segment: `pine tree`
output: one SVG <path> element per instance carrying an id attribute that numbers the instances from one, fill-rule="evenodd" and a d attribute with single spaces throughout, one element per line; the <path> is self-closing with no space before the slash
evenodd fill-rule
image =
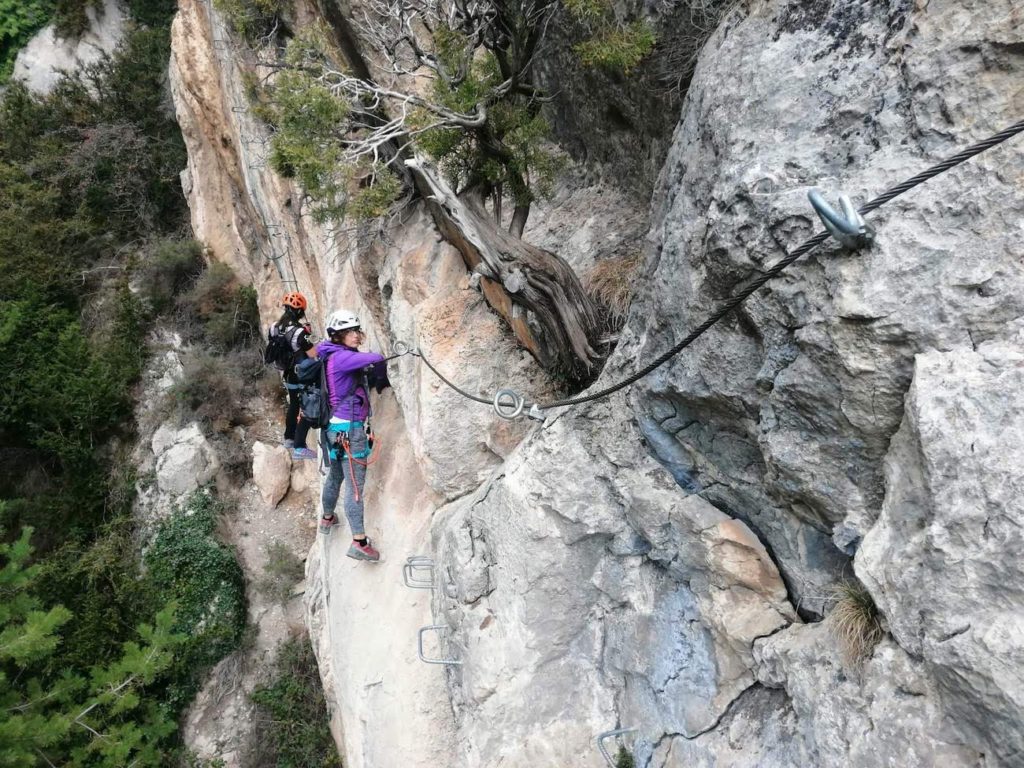
<path id="1" fill-rule="evenodd" d="M 12 543 L 0 545 L 0 766 L 33 768 L 44 764 L 106 768 L 156 766 L 165 764 L 163 747 L 176 728 L 174 713 L 145 698 L 145 689 L 172 665 L 174 648 L 184 643 L 185 636 L 173 633 L 174 605 L 169 605 L 157 615 L 153 626 L 143 625 L 137 630 L 142 642 L 125 642 L 121 657 L 109 665 L 97 665 L 84 674 L 54 669 L 47 663 L 60 642 L 59 629 L 72 618 L 72 612 L 62 606 L 43 607 L 30 591 L 41 567 L 31 564 L 30 528 L 24 528 L 20 537 Z"/>

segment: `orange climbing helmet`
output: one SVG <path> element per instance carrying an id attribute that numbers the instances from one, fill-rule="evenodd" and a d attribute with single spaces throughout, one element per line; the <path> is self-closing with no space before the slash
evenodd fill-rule
<path id="1" fill-rule="evenodd" d="M 295 309 L 304 311 L 308 306 L 306 298 L 300 292 L 290 292 L 285 295 L 283 301 L 283 305 L 287 307 L 291 307 Z"/>

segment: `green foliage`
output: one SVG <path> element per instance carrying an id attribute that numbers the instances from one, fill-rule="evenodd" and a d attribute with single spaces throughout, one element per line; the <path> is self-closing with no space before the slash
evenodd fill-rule
<path id="1" fill-rule="evenodd" d="M 264 566 L 264 575 L 256 584 L 257 588 L 269 597 L 282 604 L 288 601 L 296 584 L 304 578 L 304 565 L 302 560 L 294 554 L 288 546 L 281 542 L 274 541 L 265 546 L 265 552 L 267 560 Z"/>
<path id="2" fill-rule="evenodd" d="M 0 765 L 165 766 L 174 762 L 176 715 L 202 666 L 228 645 L 225 632 L 189 638 L 187 653 L 172 627 L 187 622 L 160 608 L 173 596 L 194 594 L 180 584 L 154 581 L 141 575 L 130 515 L 135 479 L 126 455 L 132 424 L 131 390 L 143 365 L 149 307 L 128 289 L 135 263 L 152 267 L 137 251 L 156 256 L 155 267 L 175 291 L 186 289 L 194 244 L 173 245 L 188 223 L 178 172 L 185 163 L 184 142 L 165 105 L 171 0 L 131 0 L 134 18 L 154 28 L 131 31 L 118 52 L 59 84 L 48 97 L 33 96 L 21 84 L 10 84 L 0 96 L 0 276 L 0 354 L 7 356 L 0 377 L 0 439 L 6 450 L 0 483 L 0 572 L 0 630 L 20 658 L 0 658 Z M 233 285 L 230 309 L 252 322 L 252 295 Z M 30 564 L 26 537 L 10 540 L 25 524 L 36 525 Z M 23 657 L 23 637 L 39 656 Z M 152 303 L 172 301 L 163 293 Z"/>
<path id="3" fill-rule="evenodd" d="M 275 130 L 271 146 L 270 165 L 283 177 L 296 179 L 308 193 L 318 201 L 318 212 L 320 220 L 344 216 L 345 187 L 342 175 L 342 149 L 340 140 L 350 111 L 348 103 L 334 95 L 306 71 L 284 71 L 273 85 L 273 110 L 264 113 Z"/>
<path id="4" fill-rule="evenodd" d="M 141 291 L 153 313 L 159 315 L 172 309 L 178 296 L 191 287 L 202 273 L 205 267 L 200 244 L 193 240 L 180 240 L 172 238 L 165 238 L 154 242 L 140 254 L 139 263 L 136 272 Z"/>
<path id="5" fill-rule="evenodd" d="M 350 195 L 347 208 L 348 212 L 357 219 L 364 220 L 371 219 L 385 215 L 399 196 L 402 188 L 401 183 L 397 176 L 388 169 L 381 166 L 365 177 L 364 182 L 357 190 Z"/>
<path id="6" fill-rule="evenodd" d="M 189 292 L 178 300 L 178 312 L 190 341 L 198 343 L 207 350 L 220 353 L 252 346 L 261 335 L 258 309 L 255 290 L 250 286 L 240 285 L 232 270 L 227 265 L 218 262 L 211 265 L 203 272 Z"/>
<path id="7" fill-rule="evenodd" d="M 103 498 L 107 488 L 103 459 L 95 453 L 96 443 L 109 439 L 121 430 L 125 414 L 131 410 L 129 391 L 141 368 L 141 324 L 137 302 L 123 284 L 107 314 L 105 332 L 87 340 L 74 312 L 32 296 L 19 300 L 0 300 L 0 352 L 9 363 L 0 369 L 0 435 L 8 446 L 20 446 L 21 452 L 6 463 L 6 471 L 0 478 L 0 497 L 36 497 L 36 504 L 12 505 L 6 525 L 32 524 L 43 527 L 39 543 L 48 549 L 52 531 L 68 525 L 69 531 L 89 531 L 103 511 Z M 35 466 L 45 469 L 44 482 L 30 470 Z"/>
<path id="8" fill-rule="evenodd" d="M 584 65 L 593 67 L 598 66 L 622 72 L 627 75 L 653 50 L 656 39 L 653 30 L 646 21 L 638 20 L 624 27 L 616 27 L 603 30 L 592 38 L 573 47 Z"/>
<path id="9" fill-rule="evenodd" d="M 570 15 L 578 21 L 587 33 L 585 39 L 573 47 L 583 64 L 589 67 L 599 67 L 628 74 L 653 50 L 656 40 L 653 28 L 644 20 L 636 20 L 626 25 L 616 20 L 610 0 L 562 0 Z"/>
<path id="10" fill-rule="evenodd" d="M 188 703 L 198 689 L 206 671 L 223 657 L 238 647 L 246 625 L 246 607 L 243 574 L 233 551 L 216 540 L 215 531 L 222 506 L 209 490 L 198 490 L 190 497 L 183 508 L 162 525 L 144 559 L 152 586 L 162 597 L 173 600 L 178 607 L 174 628 L 188 637 L 175 656 L 166 700 L 176 709 Z"/>
<path id="11" fill-rule="evenodd" d="M 329 730 L 327 708 L 316 663 L 308 637 L 300 636 L 286 641 L 280 645 L 275 659 L 272 679 L 268 686 L 257 689 L 251 696 L 257 707 L 258 732 L 260 741 L 247 764 L 255 768 L 340 768 L 341 763 Z"/>
<path id="12" fill-rule="evenodd" d="M 127 5 L 129 13 L 135 22 L 153 28 L 168 28 L 177 10 L 177 0 L 128 0 Z"/>
<path id="13" fill-rule="evenodd" d="M 243 374 L 232 358 L 204 353 L 188 358 L 181 377 L 170 390 L 168 394 L 176 411 L 179 423 L 198 421 L 209 431 L 224 433 L 236 426 L 244 423 L 243 396 Z"/>
<path id="14" fill-rule="evenodd" d="M 233 28 L 249 42 L 256 42 L 266 37 L 283 24 L 291 6 L 289 0 L 213 0 L 214 7 L 227 17 Z"/>
<path id="15" fill-rule="evenodd" d="M 59 38 L 74 39 L 79 37 L 89 28 L 89 21 L 87 13 L 87 8 L 92 8 L 96 14 L 103 14 L 103 0 L 56 0 L 52 18 L 57 35 Z"/>
<path id="16" fill-rule="evenodd" d="M 53 0 L 0 0 L 0 85 L 6 82 L 11 75 L 17 53 L 34 34 L 48 22 L 53 11 Z"/>
<path id="17" fill-rule="evenodd" d="M 620 746 L 616 756 L 615 768 L 635 768 L 636 764 L 634 759 L 630 752 L 626 750 L 624 746 Z"/>
<path id="18" fill-rule="evenodd" d="M 40 757 L 50 764 L 119 768 L 126 765 L 164 766 L 163 745 L 177 728 L 172 713 L 145 700 L 146 692 L 171 665 L 174 651 L 185 639 L 173 631 L 174 613 L 173 605 L 156 614 L 153 625 L 140 624 L 134 638 L 121 644 L 115 658 L 101 663 L 94 660 L 81 672 L 52 663 L 62 640 L 57 632 L 72 620 L 72 613 L 61 605 L 46 607 L 32 591 L 44 568 L 29 564 L 31 529 L 26 528 L 12 544 L 0 544 L 0 765 L 32 767 L 40 765 Z"/>

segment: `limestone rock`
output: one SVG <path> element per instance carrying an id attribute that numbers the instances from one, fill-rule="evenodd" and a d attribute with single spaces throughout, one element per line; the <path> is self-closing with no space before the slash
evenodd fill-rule
<path id="1" fill-rule="evenodd" d="M 305 461 L 291 462 L 291 475 L 290 480 L 291 490 L 297 493 L 304 493 L 311 490 L 315 493 L 319 490 L 320 470 L 320 461 Z M 321 449 L 317 447 L 318 454 Z"/>
<path id="2" fill-rule="evenodd" d="M 16 58 L 13 73 L 13 79 L 24 80 L 29 89 L 38 93 L 47 93 L 56 85 L 64 71 L 72 72 L 97 61 L 105 54 L 113 53 L 126 32 L 127 16 L 119 0 L 105 0 L 98 11 L 92 4 L 86 5 L 85 11 L 90 25 L 80 38 L 71 40 L 58 38 L 52 23 L 39 31 L 19 52 Z"/>
<path id="3" fill-rule="evenodd" d="M 882 460 L 899 422 L 916 352 L 1006 337 L 1024 314 L 1024 275 L 1016 261 L 1024 219 L 1018 187 L 1024 164 L 1018 142 L 992 150 L 870 215 L 877 232 L 876 245 L 856 255 L 830 244 L 788 269 L 681 355 L 636 385 L 634 402 L 645 437 L 684 487 L 699 488 L 710 502 L 741 517 L 766 543 L 804 610 L 820 615 L 827 586 L 847 567 L 847 555 L 831 543 L 834 529 L 847 553 L 868 530 L 883 498 Z M 823 3 L 770 0 L 731 15 L 704 50 L 655 197 L 648 290 L 642 292 L 617 350 L 619 370 L 632 370 L 634 360 L 647 361 L 704 319 L 737 284 L 778 260 L 820 227 L 805 197 L 811 187 L 844 192 L 861 202 L 1019 119 L 1024 58 L 1010 52 L 1024 43 L 1024 24 L 1013 0 L 925 3 Z"/>
<path id="4" fill-rule="evenodd" d="M 1024 751 L 1024 561 L 1024 471 L 1021 467 L 1024 446 L 1024 336 L 1016 340 L 918 355 L 903 422 L 886 457 L 886 495 L 879 519 L 866 536 L 855 561 L 858 576 L 868 585 L 899 644 L 927 664 L 958 732 L 1010 763 Z"/>
<path id="5" fill-rule="evenodd" d="M 394 337 L 417 346 L 446 377 L 474 393 L 492 393 L 514 381 L 522 389 L 542 395 L 549 389 L 534 359 L 509 341 L 497 317 L 478 294 L 460 285 L 467 269 L 456 249 L 438 240 L 428 214 L 418 207 L 399 233 L 394 246 L 385 254 L 378 285 L 387 300 L 388 322 Z M 481 404 L 467 409 L 467 401 L 446 386 L 415 357 L 403 357 L 393 362 L 390 374 L 428 484 L 448 498 L 464 495 L 478 486 L 503 460 L 528 431 L 528 424 L 497 419 L 490 408 Z"/>
<path id="6" fill-rule="evenodd" d="M 462 714 L 460 738 L 480 751 L 467 765 L 488 765 L 495 754 L 509 755 L 509 765 L 560 764 L 589 747 L 594 735 L 616 721 L 639 724 L 637 755 L 645 760 L 666 734 L 681 733 L 693 737 L 712 726 L 753 682 L 753 640 L 797 620 L 780 577 L 767 552 L 746 527 L 698 497 L 681 495 L 668 473 L 640 450 L 636 432 L 611 416 L 621 404 L 613 399 L 536 429 L 505 463 L 504 472 L 474 494 L 439 512 L 434 541 L 445 586 L 434 604 L 450 628 L 443 651 L 464 662 L 450 677 L 451 695 Z M 508 727 L 496 730 L 489 725 L 500 716 Z M 580 701 L 592 702 L 590 710 L 580 710 Z"/>
<path id="7" fill-rule="evenodd" d="M 891 640 L 883 641 L 861 671 L 845 669 L 839 659 L 837 644 L 824 623 L 791 627 L 755 644 L 759 682 L 774 688 L 785 688 L 796 716 L 796 739 L 814 758 L 795 764 L 840 766 L 847 765 L 869 768 L 918 768 L 922 766 L 966 768 L 984 764 L 980 750 L 962 744 L 946 727 L 941 697 L 929 677 L 927 665 L 913 659 Z"/>
<path id="8" fill-rule="evenodd" d="M 161 492 L 175 496 L 180 496 L 191 492 L 211 481 L 215 476 L 220 465 L 215 452 L 203 434 L 198 424 L 193 423 L 180 430 L 163 425 L 153 437 L 153 447 L 157 457 L 155 469 L 158 487 Z"/>
<path id="9" fill-rule="evenodd" d="M 291 482 L 292 468 L 292 460 L 288 449 L 280 445 L 272 446 L 259 441 L 253 444 L 253 479 L 264 501 L 271 506 L 276 506 L 287 493 Z"/>

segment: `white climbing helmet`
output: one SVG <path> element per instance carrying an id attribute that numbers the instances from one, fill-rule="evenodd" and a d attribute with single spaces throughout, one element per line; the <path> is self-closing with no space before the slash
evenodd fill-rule
<path id="1" fill-rule="evenodd" d="M 344 309 L 337 309 L 327 318 L 326 329 L 328 335 L 336 332 L 360 327 L 360 321 L 358 317 L 354 312 Z"/>

